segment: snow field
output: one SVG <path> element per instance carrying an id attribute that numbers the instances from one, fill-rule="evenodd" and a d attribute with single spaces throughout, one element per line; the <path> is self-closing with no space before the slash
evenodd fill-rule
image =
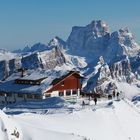
<path id="1" fill-rule="evenodd" d="M 44 134 L 45 131 L 57 132 L 65 134 L 73 134 L 87 137 L 91 140 L 139 140 L 140 136 L 139 129 L 140 131 L 140 115 L 131 107 L 125 102 L 122 100 L 120 101 L 113 101 L 113 104 L 107 105 L 111 102 L 109 101 L 99 101 L 97 106 L 95 107 L 94 105 L 86 107 L 77 111 L 74 110 L 73 113 L 64 112 L 62 113 L 57 113 L 45 115 L 28 113 L 28 114 L 23 113 L 23 114 L 13 116 L 13 118 L 22 128 L 28 132 L 27 134 L 33 135 L 35 139 L 41 135 L 43 140 L 46 136 Z M 80 105 L 75 105 L 73 106 L 77 107 Z M 29 131 L 27 130 L 30 129 Z"/>

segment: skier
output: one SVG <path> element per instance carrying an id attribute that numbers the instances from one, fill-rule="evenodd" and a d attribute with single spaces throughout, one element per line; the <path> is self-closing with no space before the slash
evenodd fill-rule
<path id="1" fill-rule="evenodd" d="M 115 89 L 113 92 L 113 96 L 115 99 Z"/>
<path id="2" fill-rule="evenodd" d="M 108 96 L 108 100 L 111 100 L 112 99 L 112 95 L 109 94 Z"/>
<path id="3" fill-rule="evenodd" d="M 119 98 L 119 94 L 121 93 L 117 92 L 117 100 Z"/>
<path id="4" fill-rule="evenodd" d="M 84 109 L 85 104 L 84 99 L 82 102 L 82 106 Z"/>
<path id="5" fill-rule="evenodd" d="M 95 96 L 94 100 L 96 106 L 97 103 L 97 98 Z"/>

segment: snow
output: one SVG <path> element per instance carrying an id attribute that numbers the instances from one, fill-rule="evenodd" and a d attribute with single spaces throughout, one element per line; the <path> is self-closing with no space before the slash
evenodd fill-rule
<path id="1" fill-rule="evenodd" d="M 12 53 L 9 51 L 2 49 L 0 49 L 0 61 L 4 60 L 8 60 L 7 61 L 16 57 L 17 57 L 17 55 L 13 53 Z"/>
<path id="2" fill-rule="evenodd" d="M 23 93 L 27 93 L 42 94 L 48 87 L 49 89 L 51 82 L 56 78 L 53 76 L 51 76 L 42 81 L 41 85 L 36 85 L 32 86 L 34 85 L 19 84 L 15 84 L 15 80 L 20 78 L 21 77 L 14 74 L 12 75 L 5 81 L 0 84 L 0 90 L 2 91 L 9 92 L 13 92 L 18 93 L 18 92 Z M 38 77 L 38 75 L 35 76 L 35 72 L 34 71 L 34 75 L 37 79 Z"/>
<path id="3" fill-rule="evenodd" d="M 10 118 L 4 113 L 2 113 L 4 112 L 0 110 L 0 136 L 1 140 L 13 140 L 11 139 L 18 140 L 22 140 L 23 135 L 22 134 L 20 126 L 14 121 Z M 14 131 L 20 135 L 16 137 L 14 134 L 15 134 Z"/>
<path id="4" fill-rule="evenodd" d="M 39 71 L 33 71 L 35 72 L 29 71 L 32 72 L 29 76 L 24 77 L 23 79 L 34 78 L 32 79 L 41 78 L 44 74 L 45 78 L 46 76 L 47 78 L 42 81 L 41 85 L 37 85 L 31 86 L 33 85 L 19 84 L 15 84 L 15 80 L 21 78 L 20 73 L 18 73 L 14 74 L 7 78 L 7 80 L 1 83 L 0 86 L 0 90 L 2 91 L 9 92 L 13 92 L 17 93 L 18 92 L 23 93 L 27 93 L 42 94 L 46 89 L 51 87 L 50 83 L 51 85 L 51 83 L 57 76 L 52 74 L 52 75 L 48 77 L 47 74 L 49 73 L 46 72 L 45 74 L 45 72 L 41 74 Z"/>
<path id="5" fill-rule="evenodd" d="M 8 104 L 10 105 L 8 105 L 4 108 L 2 109 L 8 114 L 19 114 L 23 112 L 29 112 L 27 113 L 31 112 L 45 114 L 47 114 L 49 110 L 50 113 L 50 110 L 59 109 L 67 109 L 68 111 L 68 108 L 67 108 L 69 104 L 68 102 L 63 99 L 62 99 L 58 97 L 51 97 L 43 100 L 34 101 L 34 100 L 26 102 L 22 101 L 24 102 L 19 102 L 12 105 Z"/>
<path id="6" fill-rule="evenodd" d="M 134 84 L 130 84 L 123 82 L 118 82 L 116 83 L 119 90 L 119 91 L 123 91 L 121 92 L 125 93 L 125 97 L 129 99 L 130 100 L 132 100 L 134 96 L 140 95 L 140 88 L 139 88 Z"/>
<path id="7" fill-rule="evenodd" d="M 63 133 L 55 131 L 47 130 L 46 128 L 42 128 L 38 126 L 34 127 L 34 126 L 25 122 L 22 123 L 25 124 L 21 126 L 21 125 L 19 122 L 18 124 L 16 123 L 17 121 L 11 117 L 10 117 L 6 115 L 1 111 L 0 112 L 0 127 L 1 125 L 0 132 L 0 136 L 1 140 L 29 140 L 34 139 L 32 140 L 37 140 L 41 138 L 43 140 L 47 139 L 52 140 L 60 139 L 63 140 L 67 139 L 68 140 L 81 140 L 84 138 L 77 136 L 75 136 L 72 134 Z M 19 134 L 18 136 L 16 135 L 17 133 Z"/>
<path id="8" fill-rule="evenodd" d="M 85 57 L 75 56 L 68 54 L 67 53 L 63 51 L 63 52 L 68 64 L 74 68 L 76 67 L 83 68 L 87 66 L 86 58 Z"/>
<path id="9" fill-rule="evenodd" d="M 64 108 L 57 109 L 57 112 L 49 113 L 45 114 L 23 113 L 22 114 L 9 116 L 10 117 L 8 118 L 17 123 L 19 127 L 22 131 L 23 136 L 23 140 L 26 139 L 26 140 L 31 139 L 36 140 L 40 138 L 41 136 L 42 140 L 48 139 L 50 140 L 57 139 L 79 140 L 81 139 L 88 138 L 91 140 L 139 140 L 140 136 L 139 129 L 140 131 L 140 113 L 135 110 L 133 106 L 131 106 L 124 100 L 116 101 L 118 100 L 109 101 L 104 99 L 98 100 L 97 105 L 98 106 L 91 105 L 87 105 L 84 107 L 81 106 L 81 101 L 84 99 L 79 99 L 77 103 L 75 104 L 68 104 L 67 108 L 74 107 L 73 112 L 67 112 Z M 60 113 L 61 109 L 65 111 Z"/>
<path id="10" fill-rule="evenodd" d="M 32 80 L 36 80 L 44 78 L 47 78 L 46 75 L 37 71 L 33 71 L 30 75 L 25 75 L 24 77 L 20 77 L 19 79 Z"/>

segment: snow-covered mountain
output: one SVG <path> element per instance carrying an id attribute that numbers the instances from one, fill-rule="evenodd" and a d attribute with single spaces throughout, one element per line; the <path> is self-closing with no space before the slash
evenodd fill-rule
<path id="1" fill-rule="evenodd" d="M 109 89 L 117 88 L 117 84 L 120 82 L 124 82 L 130 84 L 140 85 L 139 83 L 140 75 L 140 46 L 136 42 L 133 35 L 128 28 L 122 28 L 119 30 L 111 33 L 108 25 L 106 22 L 99 20 L 94 20 L 89 24 L 83 27 L 74 26 L 71 33 L 66 42 L 58 37 L 53 38 L 50 42 L 46 44 L 38 43 L 31 47 L 27 46 L 22 50 L 18 51 L 15 53 L 0 51 L 1 55 L 2 61 L 0 61 L 0 79 L 3 80 L 22 67 L 23 68 L 35 70 L 40 69 L 40 72 L 45 71 L 52 70 L 57 72 L 62 71 L 72 70 L 74 69 L 79 71 L 86 76 L 84 82 L 83 89 L 87 91 L 92 91 L 96 89 L 101 92 L 109 92 Z M 5 54 L 9 55 L 8 60 L 3 57 Z"/>
<path id="2" fill-rule="evenodd" d="M 64 41 L 60 38 L 56 36 L 56 37 L 51 40 L 48 44 L 50 48 L 52 48 L 56 46 L 62 49 L 66 49 L 66 42 Z"/>
<path id="3" fill-rule="evenodd" d="M 30 55 L 26 56 L 21 59 L 22 63 L 22 67 L 29 69 L 43 68 L 44 69 L 52 69 L 56 67 L 57 66 L 62 66 L 65 62 L 65 58 L 63 54 L 60 49 L 61 48 L 55 47 L 51 50 L 42 52 L 40 52 L 34 53 Z"/>
<path id="4" fill-rule="evenodd" d="M 84 70 L 85 76 L 86 74 L 86 79 L 84 83 L 84 89 L 87 91 L 91 91 L 91 92 L 96 89 L 97 89 L 98 92 L 102 93 L 109 92 L 115 89 L 117 89 L 117 83 L 119 82 L 132 83 L 138 84 L 138 80 L 140 71 L 140 67 L 139 58 L 140 47 L 136 42 L 134 36 L 128 28 L 122 28 L 112 33 L 110 32 L 108 24 L 103 21 L 99 20 L 95 21 L 92 21 L 89 25 L 82 27 L 78 27 L 76 26 L 72 28 L 72 31 L 67 41 L 67 45 L 69 49 L 69 53 L 80 56 L 86 58 L 87 65 Z M 102 57 L 103 62 L 102 65 L 99 61 Z M 110 91 L 107 89 L 111 89 Z"/>
<path id="5" fill-rule="evenodd" d="M 67 43 L 69 50 L 69 52 L 73 54 L 91 58 L 91 61 L 97 61 L 100 56 L 103 56 L 104 58 L 108 63 L 113 62 L 120 60 L 126 56 L 132 57 L 139 53 L 140 49 L 140 47 L 136 42 L 133 35 L 129 30 L 128 28 L 123 28 L 118 31 L 116 31 L 112 33 L 109 31 L 109 27 L 108 24 L 103 21 L 99 20 L 95 21 L 93 21 L 89 24 L 86 26 L 82 27 L 74 26 L 70 35 L 68 38 Z"/>
<path id="6" fill-rule="evenodd" d="M 92 58 L 92 60 L 97 60 L 100 56 L 104 54 L 104 51 L 106 51 L 109 39 L 110 39 L 110 34 L 108 25 L 104 22 L 100 20 L 98 21 L 93 21 L 89 24 L 86 26 L 82 27 L 74 26 L 70 35 L 68 38 L 67 42 L 68 48 L 69 48 L 71 53 L 76 55 L 85 56 L 91 56 Z"/>
<path id="7" fill-rule="evenodd" d="M 57 66 L 61 67 L 62 65 L 66 63 L 66 60 L 63 54 L 60 49 L 61 48 L 55 47 L 51 50 L 40 52 L 36 52 L 22 56 L 18 58 L 15 58 L 10 60 L 6 60 L 0 61 L 0 80 L 4 80 L 5 79 L 13 73 L 18 71 L 18 69 L 22 68 L 29 69 L 33 69 L 35 70 L 40 68 L 43 69 L 48 70 L 53 69 Z"/>
<path id="8" fill-rule="evenodd" d="M 45 44 L 38 42 L 40 43 L 37 43 L 30 47 L 28 45 L 24 48 L 22 49 L 14 50 L 13 53 L 18 53 L 24 55 L 29 54 L 27 53 L 39 52 L 43 52 L 44 51 L 54 49 L 52 48 L 57 47 L 65 49 L 66 47 L 66 42 L 64 41 L 60 38 L 56 36 L 56 37 L 53 38 L 49 43 Z"/>
<path id="9" fill-rule="evenodd" d="M 126 83 L 131 84 L 136 82 L 137 84 L 137 80 L 135 75 L 132 71 L 130 63 L 130 61 L 127 57 L 127 59 L 122 60 L 112 64 L 113 65 L 109 65 L 106 63 L 101 63 L 101 60 L 99 61 L 97 66 L 95 68 L 92 74 L 87 75 L 89 76 L 87 80 L 87 85 L 85 86 L 85 90 L 88 91 L 92 91 L 94 90 L 95 92 L 108 94 L 113 92 L 113 90 L 117 90 L 117 84 L 118 82 L 122 82 Z"/>
<path id="10" fill-rule="evenodd" d="M 107 52 L 105 56 L 106 60 L 113 62 L 116 61 L 120 60 L 126 56 L 131 57 L 136 56 L 139 52 L 140 51 L 140 47 L 136 42 L 133 35 L 129 30 L 128 28 L 123 28 L 118 31 L 113 32 L 111 35 L 110 39 L 108 43 Z"/>
<path id="11" fill-rule="evenodd" d="M 41 52 L 49 49 L 48 46 L 39 42 L 40 43 L 37 43 L 30 47 L 28 45 L 24 48 L 22 50 L 20 49 L 13 51 L 13 53 L 19 53 L 23 55 L 28 53 L 37 52 Z"/>

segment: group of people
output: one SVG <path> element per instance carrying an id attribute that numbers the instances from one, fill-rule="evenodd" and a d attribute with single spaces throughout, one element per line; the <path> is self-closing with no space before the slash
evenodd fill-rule
<path id="1" fill-rule="evenodd" d="M 116 91 L 114 90 L 111 96 L 111 94 L 108 95 L 108 99 L 112 99 L 112 95 L 114 99 L 116 97 L 118 100 L 120 95 L 119 90 L 118 92 L 114 92 Z M 97 96 L 96 98 L 95 96 L 93 100 L 95 105 L 97 105 Z M 84 100 L 83 99 L 82 106 L 85 106 L 86 105 Z"/>
<path id="2" fill-rule="evenodd" d="M 118 100 L 119 98 L 120 93 L 118 91 L 117 94 L 114 90 L 113 93 L 113 97 L 115 98 L 116 96 Z"/>
<path id="3" fill-rule="evenodd" d="M 95 106 L 97 103 L 97 97 L 94 97 L 94 101 L 93 99 Z M 83 99 L 82 106 L 85 106 L 86 105 L 84 100 Z"/>

